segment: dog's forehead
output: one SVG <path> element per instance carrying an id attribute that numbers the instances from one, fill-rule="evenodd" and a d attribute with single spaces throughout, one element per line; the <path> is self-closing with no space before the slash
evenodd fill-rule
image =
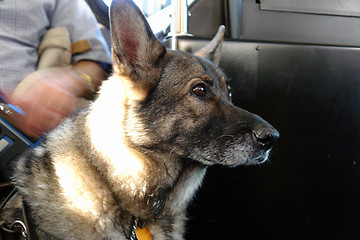
<path id="1" fill-rule="evenodd" d="M 223 87 L 227 87 L 228 81 L 227 77 L 226 76 L 222 70 L 212 62 L 206 59 L 201 58 L 197 57 L 198 60 L 204 69 L 206 74 L 207 75 L 213 80 L 214 80 L 218 81 L 220 86 Z"/>
<path id="2" fill-rule="evenodd" d="M 227 86 L 227 78 L 223 72 L 213 63 L 206 59 L 198 57 L 190 53 L 182 52 L 171 51 L 171 59 L 169 63 L 171 66 L 176 68 L 179 75 L 189 79 L 197 77 L 206 77 L 211 79 L 214 81 L 219 81 L 219 85 L 222 87 Z"/>
<path id="3" fill-rule="evenodd" d="M 187 71 L 199 72 L 204 70 L 202 66 L 202 65 L 197 57 L 189 53 L 184 52 L 180 51 L 169 51 L 170 53 L 170 64 L 177 66 L 180 69 L 184 69 L 182 70 L 188 69 Z"/>

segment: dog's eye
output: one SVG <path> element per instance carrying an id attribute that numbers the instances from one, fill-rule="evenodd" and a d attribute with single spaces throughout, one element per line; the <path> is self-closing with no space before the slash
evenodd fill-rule
<path id="1" fill-rule="evenodd" d="M 204 85 L 202 84 L 198 84 L 200 85 L 196 85 L 192 90 L 195 95 L 200 96 L 204 96 L 206 93 L 206 89 Z"/>

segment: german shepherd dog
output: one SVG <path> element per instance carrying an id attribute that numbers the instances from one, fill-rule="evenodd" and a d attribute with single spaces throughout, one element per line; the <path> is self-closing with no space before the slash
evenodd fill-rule
<path id="1" fill-rule="evenodd" d="M 216 36 L 209 44 L 194 55 L 184 52 L 168 50 L 157 40 L 142 13 L 131 0 L 113 0 L 110 12 L 114 73 L 108 80 L 104 81 L 97 98 L 88 109 L 80 111 L 63 121 L 61 125 L 50 132 L 43 143 L 17 160 L 14 179 L 18 190 L 27 205 L 33 225 L 57 239 L 124 239 L 140 239 L 138 232 L 145 229 L 154 240 L 171 239 L 183 239 L 186 207 L 201 183 L 208 166 L 220 164 L 230 166 L 259 164 L 267 160 L 271 147 L 280 134 L 263 119 L 233 105 L 230 98 L 227 78 L 217 66 L 220 56 L 224 27 L 220 27 Z"/>

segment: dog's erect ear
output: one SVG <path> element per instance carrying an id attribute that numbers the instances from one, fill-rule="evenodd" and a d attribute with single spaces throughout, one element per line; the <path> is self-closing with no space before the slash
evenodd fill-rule
<path id="1" fill-rule="evenodd" d="M 217 34 L 216 35 L 209 44 L 195 53 L 195 55 L 204 58 L 206 58 L 218 65 L 221 57 L 222 46 L 224 34 L 225 32 L 225 27 L 222 25 L 221 25 L 218 30 Z"/>
<path id="2" fill-rule="evenodd" d="M 122 74 L 129 75 L 132 79 L 140 81 L 146 79 L 149 85 L 160 72 L 158 64 L 161 57 L 165 54 L 166 50 L 164 46 L 156 39 L 148 23 L 140 10 L 132 0 L 113 0 L 111 5 L 110 12 L 111 33 L 112 41 L 112 50 L 114 66 L 115 71 L 118 71 Z"/>

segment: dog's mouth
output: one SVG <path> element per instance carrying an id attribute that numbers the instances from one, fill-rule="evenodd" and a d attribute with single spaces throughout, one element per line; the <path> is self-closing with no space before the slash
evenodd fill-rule
<path id="1" fill-rule="evenodd" d="M 249 160 L 245 165 L 259 165 L 264 163 L 268 161 L 269 159 L 271 149 L 268 150 L 261 153 L 256 157 L 253 157 L 255 158 Z"/>
<path id="2" fill-rule="evenodd" d="M 205 165 L 209 165 L 209 166 L 218 164 L 223 165 L 225 165 L 231 168 L 236 167 L 242 165 L 248 166 L 255 165 L 260 165 L 268 161 L 269 160 L 270 150 L 269 150 L 264 153 L 260 153 L 255 157 L 245 157 L 240 155 L 229 158 L 230 157 L 216 158 L 209 158 L 205 156 L 198 156 L 194 158 L 191 159 L 193 159 L 204 164 Z"/>
<path id="3" fill-rule="evenodd" d="M 261 144 L 254 142 L 253 138 L 250 134 L 246 134 L 239 137 L 231 135 L 224 135 L 213 140 L 206 146 L 196 148 L 191 151 L 190 158 L 202 163 L 206 165 L 217 165 L 215 164 L 225 165 L 231 167 L 235 167 L 241 165 L 258 165 L 266 162 L 269 158 L 271 148 L 265 147 Z"/>

